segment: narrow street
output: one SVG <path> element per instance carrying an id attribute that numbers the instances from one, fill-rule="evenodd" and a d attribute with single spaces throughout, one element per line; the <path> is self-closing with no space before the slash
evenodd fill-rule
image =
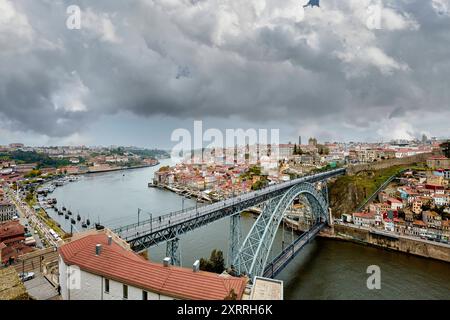
<path id="1" fill-rule="evenodd" d="M 50 246 L 56 247 L 57 243 L 54 238 L 50 232 L 50 229 L 30 207 L 17 196 L 8 188 L 7 191 L 8 196 L 15 205 L 17 209 L 19 215 L 20 221 L 25 226 L 33 233 L 33 236 L 36 240 L 36 244 L 38 248 L 43 248 L 45 247 L 43 242 L 39 235 L 34 232 L 32 226 L 44 237 L 49 247 Z"/>

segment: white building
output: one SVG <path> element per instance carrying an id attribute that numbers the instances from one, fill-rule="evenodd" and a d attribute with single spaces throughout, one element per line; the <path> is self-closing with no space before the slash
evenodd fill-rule
<path id="1" fill-rule="evenodd" d="M 448 197 L 445 195 L 437 195 L 437 194 L 433 197 L 434 203 L 437 206 L 442 206 L 447 205 L 449 204 Z"/>
<path id="2" fill-rule="evenodd" d="M 353 223 L 356 225 L 365 227 L 369 227 L 375 224 L 375 214 L 373 213 L 353 213 Z"/>
<path id="3" fill-rule="evenodd" d="M 98 231 L 93 231 L 77 234 L 72 241 L 63 245 L 59 249 L 59 279 L 62 299 L 67 300 L 172 300 L 176 299 L 209 300 L 224 300 L 233 290 L 239 300 L 243 297 L 247 279 L 199 271 L 196 265 L 191 269 L 172 266 L 168 263 L 156 263 L 148 261 L 130 249 L 129 245 L 108 230 Z"/>
<path id="4" fill-rule="evenodd" d="M 0 203 L 0 222 L 8 221 L 13 219 L 13 217 L 17 215 L 17 210 L 14 204 L 13 204 L 9 202 L 3 201 L 1 202 Z"/>

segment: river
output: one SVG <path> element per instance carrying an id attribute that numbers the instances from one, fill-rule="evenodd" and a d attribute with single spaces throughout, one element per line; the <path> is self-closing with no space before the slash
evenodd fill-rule
<path id="1" fill-rule="evenodd" d="M 308 245 L 277 277 L 284 281 L 285 299 L 450 299 L 450 264 L 347 242 L 318 238 Z M 138 216 L 138 208 L 142 209 L 139 219 L 148 219 L 150 214 L 156 216 L 186 207 L 195 206 L 195 202 L 189 199 L 185 199 L 173 193 L 155 188 L 148 188 L 147 184 L 152 178 L 155 171 L 162 165 L 171 165 L 170 160 L 162 160 L 160 165 L 148 168 L 93 174 L 80 176 L 78 181 L 70 183 L 56 189 L 51 196 L 57 198 L 59 207 L 65 206 L 75 214 L 79 213 L 84 220 L 89 217 L 92 222 L 100 220 L 101 223 L 111 227 L 137 222 Z M 224 219 L 182 236 L 180 244 L 183 266 L 190 267 L 195 260 L 209 255 L 213 249 L 221 249 L 226 256 L 228 251 L 229 223 L 228 219 Z M 365 284 L 369 275 L 366 270 L 369 265 L 379 265 L 381 272 L 381 290 L 369 290 Z M 165 254 L 165 244 L 149 249 L 150 259 L 161 262 Z M 243 215 L 241 220 L 243 236 L 248 232 L 255 219 L 252 215 Z M 70 230 L 70 222 L 51 210 L 47 211 L 66 230 Z M 283 232 L 281 227 L 273 246 L 274 253 L 280 250 Z M 285 229 L 284 236 L 286 240 L 291 240 L 292 233 Z M 79 222 L 74 228 L 82 230 Z"/>

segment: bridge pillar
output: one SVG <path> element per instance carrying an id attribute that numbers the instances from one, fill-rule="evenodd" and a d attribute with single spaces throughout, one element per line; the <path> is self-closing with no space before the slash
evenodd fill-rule
<path id="1" fill-rule="evenodd" d="M 236 258 L 237 258 L 240 247 L 241 237 L 241 219 L 240 212 L 231 216 L 230 217 L 230 228 L 229 245 L 228 260 L 228 264 L 231 268 L 231 266 L 236 267 L 236 262 L 237 264 Z"/>
<path id="2" fill-rule="evenodd" d="M 171 259 L 171 264 L 175 266 L 181 266 L 181 254 L 179 248 L 179 238 L 174 238 L 174 239 L 167 241 L 166 248 L 166 257 L 170 257 Z"/>
<path id="3" fill-rule="evenodd" d="M 328 191 L 327 182 L 326 180 L 322 182 L 322 193 L 326 201 L 327 205 L 329 205 Z"/>

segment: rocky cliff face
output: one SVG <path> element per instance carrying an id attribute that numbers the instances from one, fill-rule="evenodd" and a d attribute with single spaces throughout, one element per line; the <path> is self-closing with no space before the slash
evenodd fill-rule
<path id="1" fill-rule="evenodd" d="M 333 217 L 340 218 L 343 213 L 347 213 L 351 214 L 365 198 L 369 196 L 367 192 L 367 188 L 361 185 L 356 177 L 351 177 L 345 176 L 339 178 L 333 182 L 330 183 L 329 188 L 329 199 Z"/>

